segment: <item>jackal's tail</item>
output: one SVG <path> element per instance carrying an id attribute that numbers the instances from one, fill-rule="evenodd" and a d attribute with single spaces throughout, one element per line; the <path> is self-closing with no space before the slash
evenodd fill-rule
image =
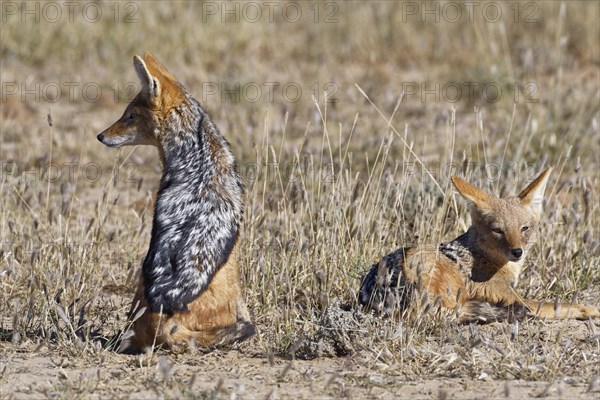
<path id="1" fill-rule="evenodd" d="M 461 305 L 459 312 L 459 320 L 464 323 L 477 322 L 482 323 L 503 321 L 507 321 L 511 322 L 525 318 L 530 312 L 529 308 L 525 305 L 517 303 L 510 305 L 498 305 L 483 301 L 470 300 Z"/>

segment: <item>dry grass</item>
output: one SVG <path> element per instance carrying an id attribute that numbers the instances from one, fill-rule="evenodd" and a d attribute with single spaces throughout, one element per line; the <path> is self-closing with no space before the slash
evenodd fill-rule
<path id="1" fill-rule="evenodd" d="M 329 374 L 313 393 L 324 396 L 376 396 L 380 387 L 402 393 L 398 381 L 438 378 L 533 380 L 553 383 L 534 394 L 559 395 L 561 384 L 589 385 L 593 396 L 600 357 L 598 322 L 555 323 L 540 321 L 472 327 L 462 326 L 433 307 L 408 321 L 380 320 L 353 309 L 360 275 L 384 254 L 402 245 L 445 240 L 456 236 L 468 226 L 466 205 L 455 197 L 448 180 L 450 172 L 465 174 L 470 180 L 500 195 L 515 193 L 542 166 L 557 166 L 550 180 L 540 238 L 523 271 L 519 289 L 529 297 L 600 303 L 599 180 L 599 4 L 539 2 L 535 22 L 526 25 L 505 3 L 500 23 L 485 21 L 477 11 L 473 22 L 421 22 L 398 2 L 337 3 L 336 23 L 322 23 L 328 3 L 302 3 L 303 16 L 298 23 L 288 23 L 279 11 L 273 23 L 221 22 L 219 14 L 202 21 L 203 4 L 182 1 L 171 6 L 157 2 L 119 3 L 121 23 L 115 23 L 111 3 L 98 3 L 106 16 L 91 24 L 76 13 L 74 21 L 35 22 L 11 15 L 0 25 L 2 94 L 0 132 L 0 312 L 2 327 L 0 383 L 4 392 L 53 397 L 122 396 L 143 386 L 148 396 L 212 398 L 242 392 L 238 386 L 198 383 L 190 372 L 211 370 L 248 385 L 247 398 L 305 380 L 320 382 L 322 370 Z M 221 353 L 149 354 L 140 358 L 119 356 L 101 347 L 102 340 L 122 331 L 134 284 L 132 277 L 147 249 L 151 221 L 150 200 L 160 175 L 160 166 L 153 148 L 106 149 L 95 140 L 95 134 L 118 118 L 131 92 L 127 82 L 137 83 L 130 58 L 147 50 L 152 50 L 208 109 L 235 149 L 247 186 L 242 267 L 249 305 L 260 334 L 239 347 L 239 360 Z M 24 353 L 42 359 L 35 364 L 53 382 L 51 386 L 18 378 Z M 221 358 L 246 367 L 254 359 L 268 371 L 265 379 L 251 380 L 247 371 L 222 370 Z M 503 88 L 499 101 L 488 101 L 477 89 L 468 97 L 468 84 Z M 291 103 L 280 88 L 292 84 L 302 88 L 300 99 Z M 433 89 L 438 82 L 440 99 L 410 92 L 424 84 Z M 122 23 L 126 4 L 137 6 L 136 23 Z M 454 92 L 442 90 L 450 82 L 463 87 L 460 101 L 451 102 Z M 240 102 L 222 90 L 212 96 L 213 83 L 236 89 Z M 12 81 L 42 95 L 10 93 Z M 317 358 L 313 364 L 288 364 L 280 358 Z M 61 101 L 49 102 L 54 82 L 63 87 Z M 99 100 L 82 90 L 85 84 L 102 88 Z M 334 372 L 318 366 L 329 356 L 348 356 L 333 360 Z M 249 82 L 264 89 L 257 102 L 252 99 Z M 336 87 L 335 101 L 328 101 L 322 91 Z M 271 102 L 267 92 L 268 82 L 278 82 Z M 320 8 L 320 22 L 315 22 L 311 4 Z M 78 83 L 70 100 L 67 82 Z M 521 13 L 531 3 L 517 3 Z"/>

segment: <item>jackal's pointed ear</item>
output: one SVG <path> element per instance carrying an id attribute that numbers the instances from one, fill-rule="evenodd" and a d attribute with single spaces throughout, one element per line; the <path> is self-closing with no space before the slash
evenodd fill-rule
<path id="1" fill-rule="evenodd" d="M 467 182 L 456 176 L 452 176 L 451 180 L 458 192 L 468 201 L 472 204 L 478 209 L 483 211 L 490 209 L 490 202 L 491 196 L 483 191 L 474 186 Z"/>
<path id="2" fill-rule="evenodd" d="M 522 204 L 530 206 L 538 212 L 541 212 L 543 198 L 544 192 L 552 167 L 549 167 L 544 171 L 532 182 L 522 191 L 520 192 L 518 196 L 522 203 Z"/>
<path id="3" fill-rule="evenodd" d="M 133 60 L 134 66 L 137 74 L 141 82 L 142 86 L 142 92 L 147 99 L 153 104 L 158 104 L 160 99 L 161 87 L 159 79 L 151 74 L 148 68 L 145 63 L 140 57 L 136 55 Z"/>

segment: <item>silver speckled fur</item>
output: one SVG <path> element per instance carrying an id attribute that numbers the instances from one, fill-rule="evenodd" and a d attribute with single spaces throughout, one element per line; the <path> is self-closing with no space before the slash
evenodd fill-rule
<path id="1" fill-rule="evenodd" d="M 240 226 L 243 218 L 243 186 L 229 144 L 221 134 L 196 100 L 186 93 L 188 100 L 170 111 L 162 125 L 170 131 L 158 133 L 163 139 L 164 169 L 155 205 L 151 242 L 142 267 L 145 286 L 145 293 L 152 311 L 169 313 L 187 310 L 187 305 L 201 294 L 208 286 L 217 269 L 226 262 L 238 238 Z"/>

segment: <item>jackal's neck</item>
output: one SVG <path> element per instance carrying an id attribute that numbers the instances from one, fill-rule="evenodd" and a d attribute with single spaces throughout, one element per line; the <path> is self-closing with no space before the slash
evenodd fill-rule
<path id="1" fill-rule="evenodd" d="M 173 208 L 167 203 L 181 203 L 187 201 L 215 206 L 229 210 L 225 214 L 235 226 L 239 226 L 243 217 L 243 184 L 237 170 L 235 159 L 228 143 L 215 126 L 208 115 L 200 106 L 195 99 L 190 98 L 190 102 L 171 111 L 165 124 L 165 131 L 161 133 L 161 145 L 159 149 L 163 164 L 163 173 L 157 197 L 155 212 L 165 215 L 178 208 Z"/>
<path id="2" fill-rule="evenodd" d="M 160 142 L 159 151 L 163 167 L 162 186 L 169 185 L 198 185 L 212 181 L 219 174 L 235 174 L 235 161 L 227 142 L 220 134 L 210 118 L 193 98 L 189 98 L 189 103 L 185 103 L 170 112 L 164 124 L 164 131 L 160 133 Z"/>
<path id="3" fill-rule="evenodd" d="M 471 278 L 476 281 L 486 281 L 490 279 L 501 270 L 506 270 L 513 275 L 515 280 L 518 279 L 522 263 L 514 262 L 507 262 L 506 260 L 498 259 L 494 252 L 490 252 L 481 242 L 481 238 L 477 234 L 476 230 L 471 227 L 465 233 L 453 240 L 440 246 L 440 251 L 467 270 L 469 270 Z"/>

